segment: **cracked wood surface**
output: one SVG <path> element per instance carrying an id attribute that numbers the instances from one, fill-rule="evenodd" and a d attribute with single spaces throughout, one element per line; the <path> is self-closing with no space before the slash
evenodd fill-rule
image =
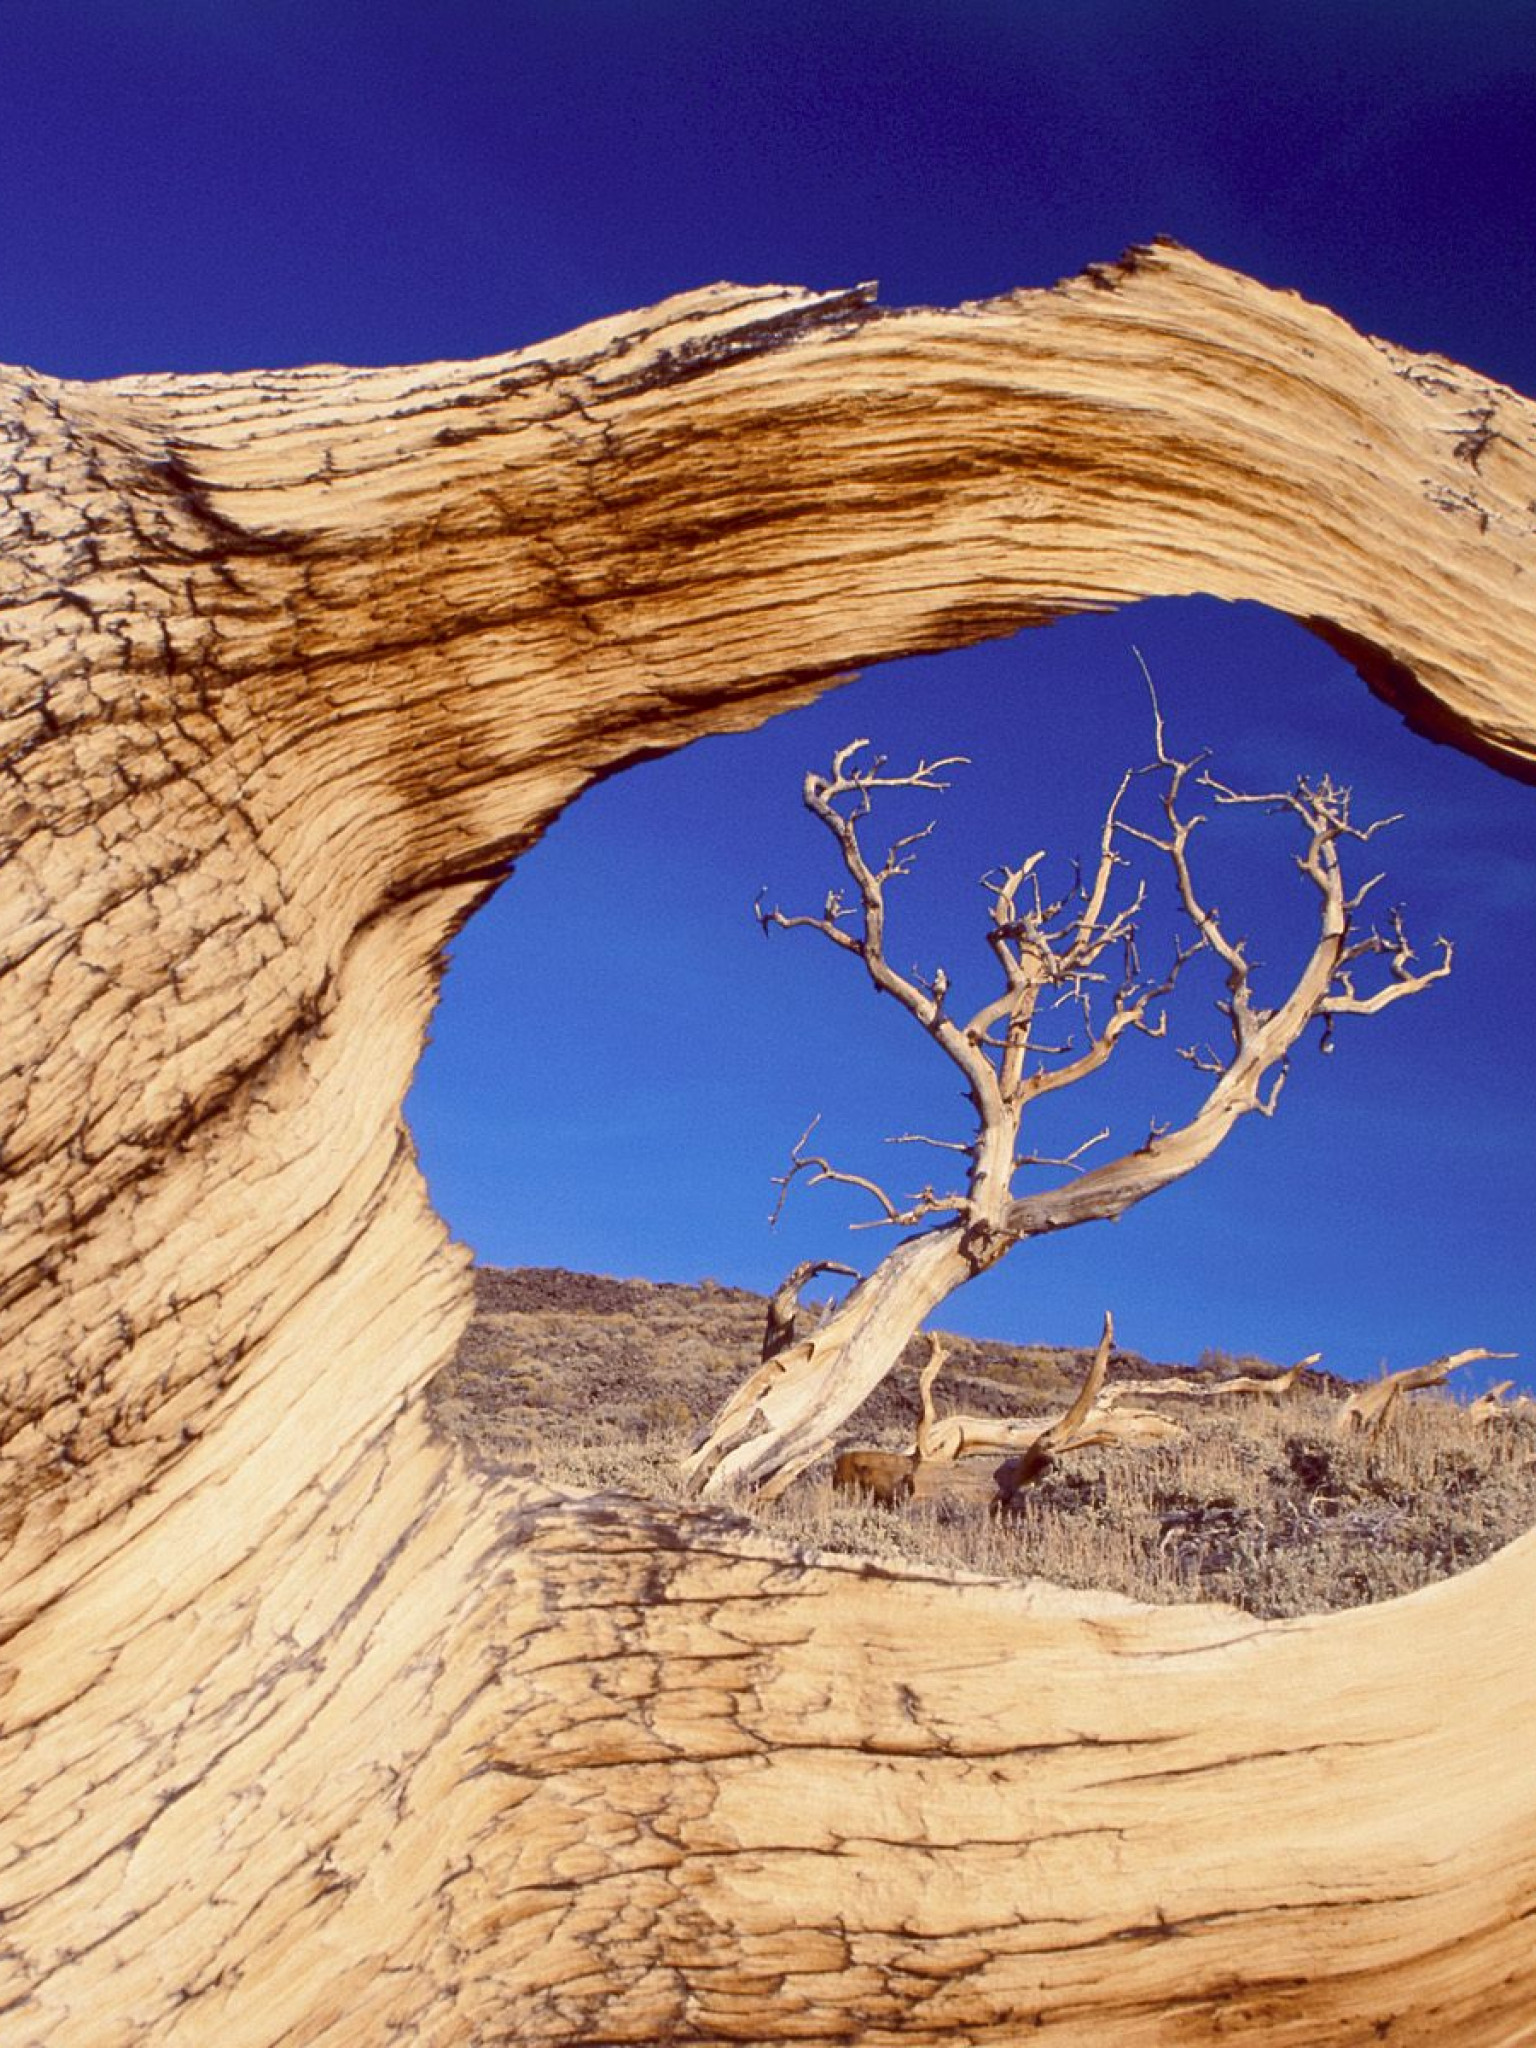
<path id="1" fill-rule="evenodd" d="M 1386 1609 L 1284 1624 L 794 1558 L 727 1521 L 472 1474 L 427 1430 L 420 1393 L 467 1317 L 465 1267 L 429 1210 L 399 1114 L 450 935 L 562 806 L 628 760 L 804 702 L 850 667 L 1161 592 L 1256 598 L 1308 622 L 1418 724 L 1518 774 L 1536 770 L 1536 417 L 1527 401 L 1457 366 L 1363 339 L 1330 314 L 1163 245 L 1054 289 L 949 311 L 881 312 L 869 294 L 715 287 L 492 362 L 69 383 L 0 371 L 0 1537 L 0 2037 L 55 2048 L 143 2044 L 1015 2040 L 1039 2019 L 1064 2043 L 1536 2041 L 1536 1756 L 1521 1615 L 1536 1591 L 1536 1541 Z"/>

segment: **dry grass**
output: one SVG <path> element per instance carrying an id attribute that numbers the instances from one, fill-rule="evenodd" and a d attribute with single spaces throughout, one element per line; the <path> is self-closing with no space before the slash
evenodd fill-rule
<path id="1" fill-rule="evenodd" d="M 1351 1606 L 1409 1591 L 1473 1564 L 1536 1523 L 1536 1422 L 1529 1411 L 1479 1420 L 1442 1393 L 1406 1401 L 1375 1446 L 1335 1430 L 1341 1383 L 1319 1376 L 1282 1401 L 1165 1397 L 1164 1408 L 1190 1426 L 1187 1439 L 1138 1451 L 1086 1451 L 1064 1462 L 1003 1517 L 961 1502 L 923 1501 L 893 1513 L 834 1493 L 826 1463 L 771 1505 L 740 1497 L 725 1504 L 799 1545 L 935 1567 L 1117 1590 L 1148 1601 L 1221 1600 L 1269 1617 Z M 533 1466 L 544 1478 L 580 1490 L 614 1490 L 683 1503 L 679 1465 L 693 1435 L 756 1358 L 765 1302 L 740 1290 L 612 1281 L 539 1269 L 477 1274 L 478 1312 L 456 1359 L 433 1386 L 435 1417 L 480 1463 Z M 945 1382 L 949 1404 L 984 1413 L 1047 1417 L 1059 1412 L 1082 1375 L 1086 1353 L 955 1340 Z M 900 1449 L 912 1439 L 918 1349 L 845 1429 L 842 1441 Z M 1111 1375 L 1141 1378 L 1179 1370 L 1117 1353 Z"/>

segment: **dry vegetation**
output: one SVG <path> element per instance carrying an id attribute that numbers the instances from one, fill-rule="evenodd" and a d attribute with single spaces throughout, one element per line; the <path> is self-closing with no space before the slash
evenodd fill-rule
<path id="1" fill-rule="evenodd" d="M 802 1545 L 963 1570 L 1107 1588 L 1152 1601 L 1221 1600 L 1268 1617 L 1350 1606 L 1403 1593 L 1472 1565 L 1536 1522 L 1536 1416 L 1529 1408 L 1480 1419 L 1444 1393 L 1421 1394 L 1402 1404 L 1374 1445 L 1335 1429 L 1344 1383 L 1317 1372 L 1281 1401 L 1166 1397 L 1166 1410 L 1190 1425 L 1186 1439 L 1137 1451 L 1085 1451 L 1054 1470 L 1005 1517 L 968 1504 L 924 1500 L 892 1512 L 834 1494 L 827 1460 L 774 1503 L 732 1499 L 728 1506 Z M 482 1464 L 527 1466 L 573 1489 L 611 1489 L 684 1503 L 680 1461 L 694 1436 L 759 1349 L 766 1304 L 760 1296 L 706 1282 L 697 1288 L 532 1269 L 477 1272 L 477 1312 L 456 1357 L 433 1385 L 434 1416 Z M 951 1401 L 981 1415 L 1057 1416 L 1082 1378 L 1087 1352 L 954 1340 L 945 1379 Z M 844 1442 L 902 1448 L 913 1438 L 919 1345 L 846 1427 Z M 1174 1377 L 1185 1370 L 1116 1351 L 1110 1379 Z M 1266 1363 L 1206 1352 L 1198 1365 L 1224 1373 Z"/>

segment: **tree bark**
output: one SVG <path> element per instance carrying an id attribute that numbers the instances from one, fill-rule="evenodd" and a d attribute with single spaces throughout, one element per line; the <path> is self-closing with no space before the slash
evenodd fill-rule
<path id="1" fill-rule="evenodd" d="M 877 790 L 943 790 L 948 759 L 894 771 L 859 738 L 838 751 L 829 775 L 807 774 L 804 802 L 835 837 L 858 902 L 830 892 L 821 915 L 757 911 L 764 931 L 810 929 L 863 967 L 875 989 L 899 1003 L 961 1073 L 977 1128 L 967 1146 L 909 1134 L 901 1141 L 935 1146 L 967 1158 L 964 1193 L 926 1188 L 899 1205 L 878 1183 L 806 1148 L 819 1116 L 794 1145 L 773 1220 L 797 1177 L 852 1186 L 879 1204 L 883 1224 L 908 1229 L 939 1213 L 953 1225 L 898 1244 L 861 1286 L 832 1327 L 810 1344 L 764 1344 L 764 1365 L 728 1398 L 686 1466 L 708 1497 L 739 1477 L 771 1500 L 807 1467 L 891 1368 L 925 1319 L 949 1293 L 1039 1233 L 1117 1217 L 1205 1162 L 1246 1114 L 1273 1114 L 1294 1045 L 1313 1021 L 1376 1014 L 1450 974 L 1453 946 L 1442 937 L 1440 963 L 1420 973 L 1399 912 L 1392 913 L 1389 934 L 1356 926 L 1339 843 L 1370 840 L 1378 826 L 1351 824 L 1349 790 L 1303 779 L 1284 793 L 1242 794 L 1200 774 L 1216 806 L 1289 810 L 1308 835 L 1295 863 L 1317 893 L 1318 932 L 1287 993 L 1271 1007 L 1254 1003 L 1250 958 L 1196 887 L 1187 844 L 1202 821 L 1179 794 L 1198 763 L 1166 753 L 1161 713 L 1154 712 L 1167 839 L 1119 815 L 1134 772 L 1125 772 L 1104 819 L 1095 879 L 1057 902 L 1020 903 L 1019 892 L 1042 855 L 982 878 L 991 901 L 988 939 L 1005 984 L 965 1021 L 947 1011 L 948 976 L 899 973 L 885 951 L 886 885 L 909 871 L 908 852 L 932 827 L 896 842 L 880 864 L 870 859 L 860 835 Z M 1054 1161 L 1020 1152 L 1020 1124 L 1036 1100 L 1098 1073 L 1129 1031 L 1165 1036 L 1169 998 L 1186 963 L 1203 951 L 1222 963 L 1229 1047 L 1185 1053 L 1214 1081 L 1184 1123 L 1154 1130 L 1136 1150 L 1083 1170 L 1075 1161 L 1109 1135 L 1106 1129 Z M 1122 839 L 1144 842 L 1169 859 L 1190 933 L 1162 981 L 1143 980 L 1135 963 L 1144 878 L 1129 900 L 1111 901 Z M 1082 1049 L 1045 1050 L 1033 1038 L 1041 999 L 1094 984 L 1101 999 L 1097 1020 L 1084 1001 Z M 1012 1186 L 1020 1170 L 1049 1164 L 1078 1176 L 1054 1188 L 1015 1199 Z M 1361 988 L 1358 962 L 1390 956 L 1378 986 Z M 1118 983 L 1099 964 L 1106 955 L 1121 962 Z"/>
<path id="2" fill-rule="evenodd" d="M 733 1483 L 756 1487 L 760 1498 L 773 1500 L 828 1447 L 832 1435 L 885 1378 L 924 1319 L 975 1272 L 964 1250 L 965 1228 L 955 1223 L 925 1232 L 898 1245 L 813 1335 L 764 1362 L 726 1403 L 687 1468 L 700 1489 L 716 1495 Z"/>
<path id="3" fill-rule="evenodd" d="M 0 1517 L 0 2033 L 25 2047 L 803 2039 L 1015 2041 L 1038 2020 L 1062 2043 L 1525 2041 L 1536 1996 L 1536 1775 L 1524 1630 L 1536 1569 L 1529 1538 L 1465 1578 L 1371 1612 L 1284 1625 L 805 1559 L 728 1521 L 475 1474 L 428 1430 L 421 1393 L 466 1320 L 467 1275 L 427 1204 L 399 1114 L 450 937 L 561 807 L 626 762 L 807 700 L 851 667 L 1162 592 L 1258 599 L 1305 620 L 1418 725 L 1518 774 L 1536 769 L 1535 415 L 1526 401 L 1462 369 L 1362 339 L 1331 315 L 1163 245 L 1054 289 L 948 312 L 879 313 L 868 294 L 717 287 L 488 363 L 67 383 L 0 372 L 0 1046 Z"/>

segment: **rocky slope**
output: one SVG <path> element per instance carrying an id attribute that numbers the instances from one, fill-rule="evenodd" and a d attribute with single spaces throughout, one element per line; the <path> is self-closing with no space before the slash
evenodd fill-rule
<path id="1" fill-rule="evenodd" d="M 1163 1602 L 1207 1598 L 1267 1617 L 1324 1612 L 1399 1595 L 1468 1569 L 1536 1526 L 1536 1410 L 1515 1409 L 1482 1418 L 1438 1389 L 1405 1402 L 1376 1441 L 1338 1428 L 1348 1383 L 1309 1371 L 1283 1400 L 1189 1397 L 1178 1384 L 1279 1369 L 1262 1359 L 1161 1365 L 1121 1349 L 1111 1356 L 1108 1378 L 1170 1388 L 1142 1400 L 1184 1427 L 1184 1438 L 1155 1448 L 1086 1450 L 1062 1461 L 1000 1522 L 979 1499 L 915 1503 L 889 1514 L 836 1495 L 826 1459 L 780 1503 L 732 1502 L 747 1523 L 811 1549 L 1019 1579 L 1039 1578 Z M 758 1355 L 767 1300 L 741 1289 L 614 1279 L 553 1269 L 475 1270 L 476 1314 L 428 1398 L 436 1422 L 481 1468 L 686 1505 L 681 1461 L 695 1436 Z M 1045 1425 L 1068 1407 L 1090 1363 L 1088 1351 L 948 1338 L 942 1407 Z M 900 1368 L 848 1423 L 838 1443 L 907 1449 L 917 1420 L 917 1375 L 927 1347 L 915 1340 Z"/>

